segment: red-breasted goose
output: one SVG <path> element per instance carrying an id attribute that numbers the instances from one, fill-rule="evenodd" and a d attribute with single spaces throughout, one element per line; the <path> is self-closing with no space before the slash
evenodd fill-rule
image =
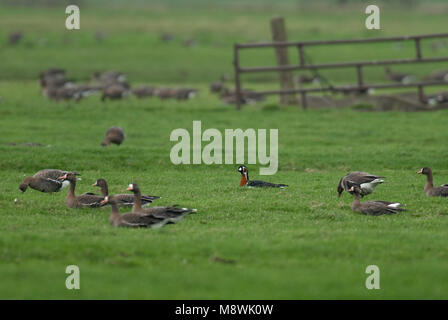
<path id="1" fill-rule="evenodd" d="M 385 181 L 380 178 L 386 178 L 383 176 L 378 176 L 370 174 L 366 172 L 352 172 L 341 178 L 339 182 L 337 189 L 339 198 L 343 191 L 349 191 L 350 187 L 349 183 L 360 185 L 361 189 L 361 196 L 367 195 L 373 192 L 378 185 Z"/>
<path id="2" fill-rule="evenodd" d="M 67 207 L 72 208 L 82 208 L 89 207 L 91 208 L 103 206 L 100 202 L 105 199 L 101 196 L 90 193 L 85 193 L 79 196 L 75 196 L 76 179 L 77 181 L 75 174 L 71 173 L 66 173 L 58 178 L 59 180 L 64 181 L 69 181 L 70 185 L 70 188 L 66 198 L 66 203 Z"/>
<path id="3" fill-rule="evenodd" d="M 114 197 L 116 199 L 119 206 L 133 206 L 134 200 L 134 195 L 130 194 L 115 194 Z M 108 185 L 106 180 L 102 178 L 100 178 L 92 185 L 98 187 L 101 189 L 101 193 L 104 198 L 109 195 L 108 190 Z M 141 205 L 143 206 L 148 205 L 154 201 L 155 200 L 161 198 L 157 196 L 143 195 L 141 195 Z"/>
<path id="4" fill-rule="evenodd" d="M 289 186 L 285 184 L 277 184 L 256 180 L 249 180 L 248 170 L 246 166 L 242 165 L 238 167 L 238 172 L 242 173 L 241 174 L 240 186 L 255 187 L 266 187 L 283 188 Z"/>
<path id="5" fill-rule="evenodd" d="M 159 218 L 181 219 L 188 214 L 197 211 L 196 209 L 181 208 L 176 205 L 165 207 L 161 206 L 157 207 L 146 208 L 142 208 L 141 197 L 141 193 L 139 188 L 136 183 L 131 183 L 126 190 L 134 192 L 134 204 L 132 208 L 132 212 L 135 213 L 151 214 Z"/>
<path id="6" fill-rule="evenodd" d="M 379 201 L 374 201 L 360 202 L 361 192 L 361 188 L 357 185 L 353 185 L 348 191 L 353 192 L 354 198 L 352 205 L 352 210 L 355 212 L 360 212 L 367 215 L 371 215 L 375 216 L 387 214 L 395 214 L 401 211 L 406 211 L 405 209 L 401 208 L 402 204 L 397 202 Z"/>
<path id="7" fill-rule="evenodd" d="M 123 142 L 125 138 L 125 134 L 123 130 L 119 127 L 112 127 L 107 130 L 107 131 L 104 139 L 101 144 L 103 146 L 107 146 L 111 144 L 109 143 L 113 143 L 119 145 Z"/>
<path id="8" fill-rule="evenodd" d="M 177 222 L 173 219 L 158 218 L 148 212 L 148 214 L 136 213 L 132 213 L 119 214 L 118 201 L 113 195 L 109 195 L 102 201 L 102 205 L 108 204 L 112 206 L 110 217 L 110 224 L 115 227 L 132 227 L 136 228 L 140 227 L 153 228 L 160 227 L 168 223 L 172 223 Z"/>
<path id="9" fill-rule="evenodd" d="M 425 194 L 428 196 L 433 196 L 448 197 L 448 184 L 441 185 L 440 187 L 434 187 L 433 180 L 433 174 L 431 168 L 427 167 L 423 168 L 416 173 L 421 174 L 422 174 L 427 176 L 427 180 L 424 189 Z"/>
<path id="10" fill-rule="evenodd" d="M 56 169 L 45 169 L 39 171 L 33 176 L 29 176 L 25 178 L 19 186 L 19 188 L 22 192 L 26 191 L 28 187 L 43 192 L 50 193 L 54 192 L 58 192 L 69 185 L 69 181 L 59 181 L 58 178 L 65 174 L 69 172 Z"/>

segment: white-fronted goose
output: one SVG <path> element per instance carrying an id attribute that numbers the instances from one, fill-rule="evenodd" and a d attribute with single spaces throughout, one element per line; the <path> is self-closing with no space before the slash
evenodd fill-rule
<path id="1" fill-rule="evenodd" d="M 104 139 L 101 144 L 103 146 L 108 146 L 112 143 L 119 145 L 123 142 L 125 138 L 125 134 L 123 130 L 119 127 L 110 127 L 107 131 Z"/>
<path id="2" fill-rule="evenodd" d="M 277 184 L 256 180 L 249 180 L 248 170 L 246 166 L 242 165 L 238 167 L 238 172 L 242 173 L 241 174 L 240 186 L 255 187 L 266 187 L 283 188 L 288 186 L 285 184 Z"/>
<path id="3" fill-rule="evenodd" d="M 387 68 L 386 66 L 385 71 L 388 79 L 395 82 L 400 82 L 404 84 L 407 84 L 411 82 L 415 77 L 415 76 L 409 74 L 393 72 L 391 70 L 388 66 Z"/>
<path id="4" fill-rule="evenodd" d="M 132 212 L 135 213 L 151 214 L 159 218 L 164 218 L 175 219 L 179 220 L 188 214 L 197 211 L 196 209 L 180 208 L 176 205 L 166 207 L 162 206 L 147 208 L 142 208 L 141 195 L 141 191 L 136 183 L 131 183 L 126 190 L 134 192 L 134 203 L 132 208 Z"/>
<path id="5" fill-rule="evenodd" d="M 128 194 L 115 194 L 114 197 L 116 199 L 119 206 L 133 206 L 134 202 L 134 195 Z M 102 178 L 100 178 L 92 185 L 100 188 L 102 197 L 104 198 L 109 195 L 108 190 L 108 185 L 106 180 Z M 148 205 L 154 201 L 155 200 L 161 198 L 157 196 L 143 195 L 141 195 L 141 205 L 143 206 Z"/>
<path id="6" fill-rule="evenodd" d="M 225 88 L 225 84 L 221 81 L 215 81 L 210 84 L 210 92 L 213 93 L 219 93 Z"/>
<path id="7" fill-rule="evenodd" d="M 380 178 L 386 178 L 383 176 L 378 176 L 370 174 L 366 172 L 352 172 L 341 178 L 339 182 L 337 189 L 339 198 L 343 191 L 348 191 L 351 186 L 349 183 L 360 185 L 361 189 L 361 196 L 367 195 L 373 192 L 378 185 L 385 181 Z"/>
<path id="8" fill-rule="evenodd" d="M 448 184 L 444 184 L 439 187 L 434 187 L 433 180 L 433 174 L 431 168 L 427 167 L 425 167 L 420 170 L 416 173 L 426 175 L 427 179 L 424 189 L 425 194 L 428 196 L 433 196 L 448 197 Z"/>
<path id="9" fill-rule="evenodd" d="M 156 217 L 149 213 L 148 214 L 136 213 L 126 213 L 120 215 L 118 206 L 118 202 L 113 195 L 109 195 L 102 201 L 102 205 L 108 204 L 112 206 L 110 217 L 110 224 L 115 227 L 132 227 L 137 228 L 141 227 L 152 228 L 160 227 L 168 223 L 175 223 L 177 219 L 170 219 L 160 218 Z"/>
<path id="10" fill-rule="evenodd" d="M 176 99 L 181 100 L 186 100 L 194 98 L 197 94 L 197 90 L 196 89 L 184 88 L 178 88 L 180 89 L 176 89 L 176 96 L 175 94 Z"/>
<path id="11" fill-rule="evenodd" d="M 173 88 L 162 87 L 160 88 L 156 88 L 154 91 L 154 95 L 158 97 L 163 100 L 171 98 L 176 98 L 177 94 L 177 90 Z"/>
<path id="12" fill-rule="evenodd" d="M 70 185 L 70 188 L 66 198 L 66 203 L 67 207 L 72 208 L 84 208 L 88 207 L 93 208 L 102 206 L 101 201 L 105 199 L 101 196 L 90 193 L 85 193 L 79 196 L 75 196 L 76 180 L 77 180 L 75 174 L 71 173 L 67 173 L 57 178 L 61 181 L 69 181 Z"/>
<path id="13" fill-rule="evenodd" d="M 44 169 L 39 171 L 35 175 L 26 177 L 19 186 L 19 188 L 22 192 L 26 191 L 28 187 L 43 192 L 50 193 L 54 192 L 58 192 L 69 185 L 69 182 L 63 182 L 58 180 L 59 177 L 69 172 L 56 169 Z"/>
<path id="14" fill-rule="evenodd" d="M 358 185 L 353 185 L 348 191 L 354 194 L 354 199 L 352 205 L 352 210 L 355 212 L 360 212 L 367 215 L 371 215 L 375 216 L 389 214 L 395 214 L 401 211 L 406 211 L 405 209 L 401 208 L 402 204 L 397 202 L 379 201 L 374 201 L 360 202 L 361 193 L 361 189 Z"/>

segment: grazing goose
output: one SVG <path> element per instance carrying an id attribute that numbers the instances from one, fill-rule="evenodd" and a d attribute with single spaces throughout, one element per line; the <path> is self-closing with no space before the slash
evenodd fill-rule
<path id="1" fill-rule="evenodd" d="M 106 138 L 102 141 L 101 146 L 109 146 L 111 142 L 112 143 L 119 145 L 123 142 L 125 138 L 125 134 L 123 130 L 119 127 L 110 127 L 107 131 L 105 137 Z"/>
<path id="2" fill-rule="evenodd" d="M 154 94 L 154 95 L 163 100 L 165 99 L 172 98 L 176 98 L 177 94 L 177 90 L 172 88 L 162 87 L 163 88 L 159 88 L 155 89 Z"/>
<path id="3" fill-rule="evenodd" d="M 414 76 L 409 74 L 402 73 L 398 73 L 392 72 L 390 68 L 386 66 L 385 71 L 387 76 L 389 80 L 396 82 L 400 82 L 404 84 L 408 84 L 409 83 L 413 80 Z"/>
<path id="4" fill-rule="evenodd" d="M 101 196 L 90 193 L 85 193 L 79 196 L 75 196 L 76 179 L 77 181 L 75 174 L 71 173 L 66 173 L 58 178 L 59 180 L 64 181 L 69 181 L 70 185 L 70 188 L 66 198 L 66 203 L 67 207 L 72 208 L 82 208 L 89 207 L 91 208 L 103 206 L 104 205 L 100 202 L 105 199 Z"/>
<path id="5" fill-rule="evenodd" d="M 180 220 L 181 219 L 188 214 L 192 212 L 196 212 L 198 210 L 194 209 L 184 208 L 180 208 L 176 205 L 165 207 L 161 206 L 157 207 L 146 208 L 142 208 L 141 193 L 139 188 L 136 183 L 131 183 L 127 189 L 128 191 L 132 191 L 134 194 L 134 203 L 132 209 L 133 213 L 147 214 L 151 214 L 159 218 L 163 218 L 176 219 Z"/>
<path id="6" fill-rule="evenodd" d="M 434 187 L 433 180 L 433 174 L 431 168 L 427 167 L 423 168 L 416 173 L 421 174 L 428 176 L 427 177 L 427 181 L 424 188 L 424 191 L 427 196 L 433 196 L 448 197 L 448 184 L 441 185 L 440 187 Z"/>
<path id="7" fill-rule="evenodd" d="M 221 81 L 215 81 L 210 84 L 210 92 L 213 93 L 219 93 L 225 88 L 225 84 Z"/>
<path id="8" fill-rule="evenodd" d="M 176 98 L 179 100 L 186 100 L 194 98 L 197 94 L 197 90 L 196 89 L 184 88 L 180 88 L 176 90 Z"/>
<path id="9" fill-rule="evenodd" d="M 378 185 L 385 181 L 380 178 L 386 178 L 383 176 L 378 176 L 370 174 L 366 172 L 351 172 L 345 176 L 340 179 L 337 189 L 338 193 L 338 197 L 340 197 L 343 191 L 348 191 L 350 188 L 349 182 L 352 182 L 354 184 L 360 185 L 361 189 L 361 196 L 367 195 L 373 192 Z"/>
<path id="10" fill-rule="evenodd" d="M 141 86 L 132 90 L 132 92 L 137 98 L 142 99 L 140 98 L 152 97 L 154 94 L 154 88 L 147 86 Z"/>
<path id="11" fill-rule="evenodd" d="M 243 165 L 238 167 L 238 172 L 242 173 L 241 174 L 240 186 L 255 187 L 266 187 L 283 188 L 288 186 L 289 185 L 281 184 L 275 184 L 267 182 L 256 180 L 249 180 L 248 170 L 246 166 Z"/>
<path id="12" fill-rule="evenodd" d="M 348 191 L 353 192 L 354 198 L 352 205 L 352 210 L 355 212 L 360 212 L 364 214 L 369 215 L 375 216 L 387 214 L 395 214 L 401 211 L 406 211 L 405 209 L 401 208 L 402 204 L 397 202 L 379 201 L 374 201 L 360 202 L 361 192 L 361 188 L 357 185 L 353 185 Z"/>
<path id="13" fill-rule="evenodd" d="M 149 213 L 148 214 L 136 213 L 126 213 L 120 215 L 118 205 L 118 201 L 113 195 L 109 195 L 100 203 L 103 205 L 109 204 L 112 208 L 109 221 L 112 226 L 117 227 L 132 227 L 136 228 L 141 227 L 152 228 L 161 227 L 168 223 L 174 223 L 178 220 L 174 219 L 169 219 L 159 218 Z"/>
<path id="14" fill-rule="evenodd" d="M 47 193 L 58 192 L 69 185 L 69 181 L 59 181 L 58 178 L 65 174 L 69 172 L 55 169 L 45 169 L 38 171 L 35 175 L 26 177 L 19 186 L 19 188 L 23 194 L 27 189 L 29 187 L 36 190 Z"/>
<path id="15" fill-rule="evenodd" d="M 134 202 L 134 195 L 128 194 L 117 194 L 113 196 L 117 200 L 117 204 L 120 206 L 133 206 Z M 100 178 L 92 185 L 98 187 L 102 190 L 101 191 L 102 197 L 104 198 L 109 195 L 108 190 L 108 186 L 106 180 L 102 178 Z M 148 205 L 154 201 L 155 200 L 161 198 L 157 196 L 143 195 L 141 195 L 141 205 Z"/>

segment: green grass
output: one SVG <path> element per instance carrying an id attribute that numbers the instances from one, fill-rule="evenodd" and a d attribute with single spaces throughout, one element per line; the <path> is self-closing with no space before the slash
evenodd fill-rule
<path id="1" fill-rule="evenodd" d="M 2 33 L 18 28 L 12 21 L 21 16 L 24 31 L 50 39 L 49 46 L 26 47 L 26 42 L 15 48 L 1 48 L 0 123 L 0 299 L 103 299 L 134 298 L 164 299 L 254 299 L 339 298 L 358 299 L 447 298 L 448 286 L 446 240 L 448 236 L 448 207 L 446 199 L 428 198 L 423 194 L 424 178 L 415 172 L 423 166 L 433 167 L 437 184 L 448 183 L 446 111 L 411 113 L 390 112 L 386 113 L 358 112 L 351 109 L 303 111 L 294 107 L 275 107 L 276 97 L 237 112 L 208 93 L 208 82 L 231 67 L 231 43 L 249 39 L 252 34 L 266 38 L 270 11 L 239 12 L 231 8 L 215 12 L 160 9 L 163 14 L 148 20 L 145 11 L 122 10 L 124 23 L 115 27 L 118 33 L 103 45 L 95 44 L 91 38 L 96 26 L 112 24 L 114 17 L 102 12 L 85 14 L 86 33 L 74 34 L 76 44 L 65 46 L 58 42 L 63 30 L 54 30 L 56 9 L 18 9 L 6 7 L 0 22 Z M 258 165 L 250 165 L 251 178 L 288 184 L 289 188 L 282 190 L 240 189 L 237 165 L 173 165 L 168 158 L 173 142 L 168 139 L 173 128 L 185 128 L 191 132 L 193 120 L 202 120 L 202 128 L 256 128 L 279 128 L 279 172 L 273 176 L 258 176 Z M 157 205 L 179 204 L 198 209 L 198 213 L 158 230 L 113 229 L 108 222 L 109 208 L 93 210 L 72 210 L 65 207 L 66 190 L 49 196 L 30 189 L 22 195 L 17 188 L 23 178 L 43 168 L 57 168 L 80 171 L 83 177 L 77 186 L 77 193 L 95 190 L 90 185 L 99 177 L 107 178 L 111 193 L 124 192 L 129 182 L 136 181 L 145 193 L 162 196 Z M 191 84 L 201 89 L 199 98 L 188 102 L 130 99 L 104 103 L 96 95 L 78 103 L 54 103 L 41 96 L 35 76 L 42 68 L 55 65 L 66 67 L 78 79 L 86 79 L 93 70 L 109 68 L 130 72 L 132 83 Z M 405 202 L 408 211 L 392 216 L 370 217 L 351 212 L 351 195 L 337 197 L 336 186 L 339 178 L 352 170 L 363 170 L 388 177 L 369 198 Z M 401 13 L 394 11 L 395 19 L 385 35 L 415 33 L 421 27 L 433 32 L 431 24 L 442 26 L 447 17 L 412 11 Z M 184 36 L 201 29 L 180 19 L 191 14 L 204 31 L 204 38 L 210 39 L 180 58 L 177 54 L 181 44 L 157 45 L 157 30 L 177 30 Z M 337 32 L 337 16 L 332 20 L 327 12 L 317 12 L 323 22 L 318 38 L 360 36 L 362 29 L 351 29 L 349 21 Z M 111 125 L 121 126 L 128 134 L 123 146 L 99 147 L 105 131 Z M 65 288 L 65 267 L 72 264 L 79 265 L 81 273 L 81 290 L 70 291 Z M 364 269 L 373 263 L 381 269 L 381 290 L 366 290 Z M 293 13 L 287 13 L 288 26 L 312 26 L 314 17 L 292 20 Z M 23 143 L 32 141 L 48 145 L 44 147 L 7 146 L 9 142 Z M 148 23 L 150 41 L 146 43 L 136 30 Z M 214 256 L 234 260 L 235 264 L 224 264 L 214 261 Z M 399 23 L 408 15 L 417 18 L 407 27 Z M 176 73 L 180 67 L 190 71 L 188 78 L 180 78 Z M 253 81 L 250 85 L 267 87 L 276 84 Z M 213 43 L 221 39 L 225 45 L 216 49 Z M 350 59 L 350 52 L 342 52 L 339 58 Z M 269 62 L 268 55 L 258 61 Z"/>

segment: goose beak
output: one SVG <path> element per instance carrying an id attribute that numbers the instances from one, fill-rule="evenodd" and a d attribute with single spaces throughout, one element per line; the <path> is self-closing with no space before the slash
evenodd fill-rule
<path id="1" fill-rule="evenodd" d="M 126 190 L 128 191 L 132 191 L 133 189 L 130 187 L 129 186 Z"/>
<path id="2" fill-rule="evenodd" d="M 67 179 L 67 174 L 64 175 L 58 178 L 58 180 L 62 180 Z"/>
<path id="3" fill-rule="evenodd" d="M 102 205 L 107 203 L 108 201 L 109 200 L 105 199 L 100 202 Z"/>
<path id="4" fill-rule="evenodd" d="M 354 191 L 354 187 L 352 187 L 347 191 L 353 192 Z"/>
<path id="5" fill-rule="evenodd" d="M 416 173 L 418 174 L 422 174 L 422 170 L 420 170 Z"/>
<path id="6" fill-rule="evenodd" d="M 98 186 L 96 182 L 93 184 L 91 185 L 93 186 Z"/>

